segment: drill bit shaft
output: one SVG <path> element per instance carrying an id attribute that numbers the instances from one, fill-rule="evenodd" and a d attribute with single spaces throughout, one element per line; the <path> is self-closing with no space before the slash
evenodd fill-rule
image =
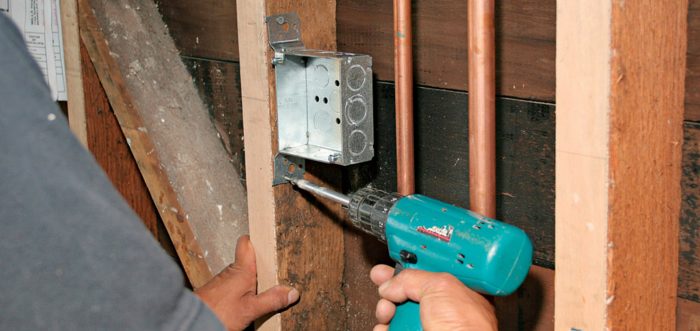
<path id="1" fill-rule="evenodd" d="M 301 189 L 311 193 L 318 196 L 326 198 L 339 203 L 346 207 L 349 206 L 351 199 L 350 197 L 341 193 L 332 190 L 328 188 L 319 186 L 308 181 L 303 179 L 295 179 L 287 178 L 291 183 Z"/>

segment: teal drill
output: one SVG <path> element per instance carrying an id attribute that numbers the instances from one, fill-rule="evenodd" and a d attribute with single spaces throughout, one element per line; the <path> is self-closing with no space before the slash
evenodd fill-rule
<path id="1" fill-rule="evenodd" d="M 397 262 L 397 269 L 417 269 L 435 272 L 446 272 L 452 274 L 470 288 L 484 294 L 498 296 L 508 295 L 515 291 L 525 279 L 532 262 L 532 244 L 525 232 L 516 227 L 422 195 L 416 194 L 403 197 L 396 193 L 390 193 L 371 188 L 364 188 L 348 196 L 303 180 L 291 180 L 292 183 L 301 189 L 342 204 L 347 209 L 352 225 L 387 243 L 390 257 Z M 390 325 L 391 331 L 422 330 L 419 313 L 419 304 L 409 301 L 398 306 Z"/>

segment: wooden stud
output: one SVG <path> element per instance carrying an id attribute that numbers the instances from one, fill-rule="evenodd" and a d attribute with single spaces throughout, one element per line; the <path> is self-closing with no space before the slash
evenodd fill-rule
<path id="1" fill-rule="evenodd" d="M 203 104 L 186 70 L 153 2 L 146 0 L 79 0 L 81 35 L 129 145 L 191 283 L 195 287 L 201 286 L 215 274 L 233 261 L 236 238 L 247 232 L 246 203 L 244 190 Z"/>
<path id="2" fill-rule="evenodd" d="M 300 289 L 302 296 L 301 302 L 280 316 L 274 316 L 261 325 L 261 330 L 345 330 L 346 318 L 344 307 L 345 301 L 342 291 L 343 263 L 343 233 L 339 221 L 343 212 L 337 204 L 318 200 L 307 194 L 299 194 L 288 184 L 272 187 L 273 169 L 273 158 L 277 151 L 274 76 L 271 63 L 272 51 L 269 45 L 264 16 L 295 11 L 301 18 L 302 39 L 308 48 L 335 50 L 335 1 L 317 0 L 300 2 L 294 1 L 239 0 L 237 4 L 239 44 L 246 46 L 240 48 L 241 75 L 249 212 L 251 238 L 257 248 L 258 276 L 259 288 L 264 289 L 279 283 L 287 283 Z M 337 188 L 340 184 L 340 168 L 311 162 L 307 162 L 307 179 Z"/>
<path id="3" fill-rule="evenodd" d="M 573 0 L 558 2 L 557 37 L 556 241 L 555 326 L 557 330 L 651 329 L 658 330 L 675 330 L 680 194 L 680 179 L 687 15 L 688 1 L 600 1 Z"/>
<path id="4" fill-rule="evenodd" d="M 88 147 L 87 138 L 85 107 L 82 78 L 80 40 L 78 24 L 78 9 L 76 0 L 61 0 L 60 6 L 63 40 L 65 69 L 66 75 L 68 114 L 69 125 L 71 130 L 84 147 Z"/>

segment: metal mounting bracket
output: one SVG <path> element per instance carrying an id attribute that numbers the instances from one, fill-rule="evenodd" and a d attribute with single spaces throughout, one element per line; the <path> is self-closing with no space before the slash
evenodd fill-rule
<path id="1" fill-rule="evenodd" d="M 296 13 L 285 13 L 287 14 L 274 15 L 266 17 L 266 21 L 268 28 L 269 42 L 275 53 L 272 63 L 277 64 L 283 63 L 284 61 L 285 52 L 298 49 L 304 49 L 305 47 L 301 39 L 301 26 L 300 19 Z"/>
<path id="2" fill-rule="evenodd" d="M 290 179 L 303 179 L 305 171 L 305 160 L 302 158 L 281 154 L 276 154 L 274 162 L 274 169 L 273 186 L 288 183 Z"/>
<path id="3" fill-rule="evenodd" d="M 301 22 L 297 13 L 287 13 L 266 17 L 270 45 L 275 54 L 274 60 L 277 117 L 278 153 L 325 163 L 346 166 L 371 160 L 374 155 L 374 143 L 372 89 L 372 58 L 367 55 L 321 50 L 306 49 L 301 39 Z"/>

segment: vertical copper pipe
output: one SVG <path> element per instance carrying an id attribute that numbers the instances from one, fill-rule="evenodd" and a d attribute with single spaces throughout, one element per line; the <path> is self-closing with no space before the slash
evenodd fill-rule
<path id="1" fill-rule="evenodd" d="M 411 0 L 394 0 L 394 19 L 395 73 L 396 132 L 397 152 L 397 179 L 398 193 L 405 195 L 413 194 L 415 189 L 414 168 L 413 112 L 413 88 L 412 43 Z"/>
<path id="2" fill-rule="evenodd" d="M 469 73 L 469 160 L 470 209 L 487 217 L 495 217 L 496 206 L 495 197 L 495 64 L 494 0 L 468 0 L 469 43 L 468 41 Z"/>

